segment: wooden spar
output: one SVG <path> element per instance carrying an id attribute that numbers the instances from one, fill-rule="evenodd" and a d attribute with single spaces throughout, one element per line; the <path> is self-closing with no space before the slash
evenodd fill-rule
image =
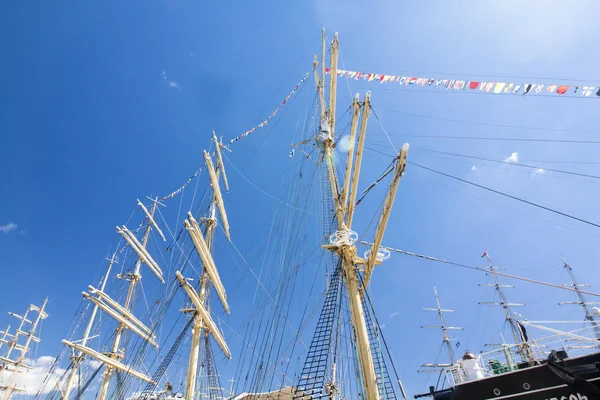
<path id="1" fill-rule="evenodd" d="M 229 314 L 230 310 L 228 304 L 225 289 L 221 281 L 214 261 L 197 223 L 195 219 L 189 213 L 188 219 L 184 221 L 187 231 L 189 232 L 196 249 L 202 260 L 207 273 L 213 284 L 227 314 Z"/>
<path id="2" fill-rule="evenodd" d="M 61 390 L 61 400 L 68 400 L 71 392 L 73 388 L 78 371 L 79 366 L 83 360 L 83 353 L 79 352 L 79 355 L 73 357 L 73 363 L 70 368 L 70 371 L 66 386 L 64 391 Z M 85 347 L 90 338 L 90 334 L 98 311 L 99 307 L 95 305 L 81 340 L 81 344 Z M 109 261 L 109 264 L 106 273 L 102 279 L 99 291 L 104 291 L 105 287 L 113 265 L 116 261 L 116 252 Z"/>
<path id="3" fill-rule="evenodd" d="M 151 270 L 159 279 L 163 283 L 165 283 L 164 279 L 162 275 L 162 271 L 158 265 L 150 255 L 142 244 L 138 240 L 132 232 L 127 229 L 126 225 L 121 228 L 117 227 L 117 232 L 121 234 L 130 245 L 135 252 L 140 256 L 140 258 Z"/>
<path id="4" fill-rule="evenodd" d="M 364 311 L 362 305 L 362 299 L 359 286 L 358 273 L 347 248 L 342 251 L 346 285 L 348 290 L 348 298 L 350 303 L 351 313 L 355 334 L 361 367 L 363 374 L 363 380 L 365 387 L 366 400 L 379 400 L 380 396 L 374 366 L 370 343 L 366 326 Z"/>
<path id="5" fill-rule="evenodd" d="M 204 155 L 209 175 L 213 188 L 215 199 L 221 215 L 222 223 L 227 239 L 230 240 L 229 225 L 219 185 L 218 178 L 215 171 L 210 155 L 204 150 Z"/>
<path id="6" fill-rule="evenodd" d="M 378 252 L 382 242 L 384 233 L 387 226 L 399 183 L 405 169 L 406 162 L 406 158 L 409 146 L 408 144 L 404 144 L 398 156 L 390 188 L 384 204 L 383 209 L 375 235 L 371 249 L 371 252 L 365 266 L 365 270 L 362 290 L 363 294 L 369 283 Z"/>
<path id="7" fill-rule="evenodd" d="M 218 141 L 214 131 L 212 132 L 213 136 L 213 140 L 215 144 L 216 147 L 217 163 L 218 161 L 217 168 L 222 173 L 225 186 L 227 192 L 229 192 L 229 186 L 227 178 L 223 161 L 221 151 L 222 143 Z"/>
<path id="8" fill-rule="evenodd" d="M 230 351 L 224 339 L 210 315 L 201 301 L 193 287 L 186 280 L 178 270 L 176 276 L 201 317 L 206 328 L 213 336 L 221 348 L 226 357 L 230 360 L 231 356 Z"/>
<path id="9" fill-rule="evenodd" d="M 354 212 L 356 199 L 358 188 L 358 184 L 361 168 L 367 123 L 371 111 L 370 102 L 370 92 L 367 92 L 364 99 L 358 143 L 356 151 L 356 158 L 353 170 L 351 187 L 349 195 L 349 201 L 347 211 L 347 217 L 346 221 L 348 227 L 352 226 Z"/>
<path id="10" fill-rule="evenodd" d="M 144 332 L 149 335 L 153 335 L 151 329 L 145 326 L 140 320 L 114 300 L 102 291 L 91 286 L 88 286 L 90 293 L 97 295 L 99 299 L 105 302 L 133 323 Z"/>
<path id="11" fill-rule="evenodd" d="M 338 37 L 338 33 L 336 32 L 333 40 L 331 46 L 331 51 L 330 58 L 331 56 L 330 67 L 330 93 L 329 114 L 330 136 L 333 141 L 335 137 L 336 107 L 337 74 L 338 56 L 339 44 Z"/>
<path id="12" fill-rule="evenodd" d="M 82 353 L 92 357 L 101 362 L 115 369 L 119 370 L 135 377 L 139 379 L 150 383 L 154 383 L 151 378 L 142 373 L 132 369 L 132 368 L 121 363 L 111 358 L 88 347 L 71 342 L 66 340 L 62 340 L 62 343 Z"/>
<path id="13" fill-rule="evenodd" d="M 318 64 L 317 57 L 315 54 L 313 63 L 314 71 L 314 75 L 317 91 L 319 95 L 320 105 L 320 110 L 321 120 L 325 122 L 326 114 L 326 110 L 324 94 L 324 89 L 323 85 L 324 83 L 323 78 L 319 77 L 319 74 L 317 70 Z"/>
<path id="14" fill-rule="evenodd" d="M 131 313 L 126 311 L 126 314 L 121 314 L 113 309 L 107 304 L 103 302 L 99 299 L 90 295 L 86 292 L 81 292 L 85 299 L 89 300 L 100 308 L 128 329 L 147 341 L 152 345 L 158 349 L 158 346 L 153 335 L 145 332 L 144 331 L 149 329 L 143 325 L 140 327 L 130 319 Z"/>
<path id="15" fill-rule="evenodd" d="M 146 215 L 151 224 L 154 226 L 155 230 L 159 233 L 162 238 L 165 243 L 166 239 L 163 233 L 156 222 L 155 221 L 153 217 L 148 210 L 138 198 L 137 200 L 138 204 L 142 209 Z"/>
<path id="16" fill-rule="evenodd" d="M 357 130 L 360 107 L 359 102 L 359 96 L 360 95 L 356 94 L 353 101 L 352 108 L 353 112 L 352 116 L 350 134 L 350 139 L 347 160 L 345 173 L 344 180 L 344 184 L 341 195 L 341 204 L 344 209 L 346 209 L 347 205 L 348 194 L 353 161 L 356 132 Z"/>
<path id="17" fill-rule="evenodd" d="M 326 46 L 326 31 L 324 26 L 322 29 L 322 36 L 321 57 L 321 82 L 322 92 L 324 92 L 324 82 L 325 78 L 326 62 L 325 58 Z M 322 101 L 322 105 L 324 105 L 324 93 L 322 93 L 323 97 Z M 323 110 L 322 117 L 324 121 L 324 108 Z"/>

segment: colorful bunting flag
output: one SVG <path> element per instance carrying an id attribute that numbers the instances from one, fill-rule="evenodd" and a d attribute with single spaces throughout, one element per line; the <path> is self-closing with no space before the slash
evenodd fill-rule
<path id="1" fill-rule="evenodd" d="M 424 77 L 386 75 L 382 74 L 367 73 L 352 71 L 338 70 L 338 75 L 357 80 L 379 81 L 381 83 L 389 83 L 393 82 L 402 85 L 413 85 L 423 87 L 427 85 L 437 89 L 441 86 L 448 90 L 478 90 L 484 92 L 496 94 L 520 94 L 524 95 L 534 93 L 543 93 L 556 94 L 562 96 L 566 94 L 584 96 L 589 97 L 594 93 L 600 97 L 600 90 L 593 86 L 585 86 L 579 85 L 575 86 L 552 84 L 505 82 L 486 82 L 465 80 L 443 79 Z M 330 73 L 330 69 L 326 69 L 326 73 Z"/>

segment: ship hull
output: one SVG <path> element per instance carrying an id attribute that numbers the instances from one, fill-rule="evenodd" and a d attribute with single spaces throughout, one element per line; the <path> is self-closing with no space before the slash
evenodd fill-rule
<path id="1" fill-rule="evenodd" d="M 453 390 L 434 395 L 434 400 L 506 400 L 510 399 L 527 400 L 585 400 L 600 399 L 600 352 L 591 355 L 569 359 L 551 364 L 547 363 L 481 379 L 456 385 Z"/>

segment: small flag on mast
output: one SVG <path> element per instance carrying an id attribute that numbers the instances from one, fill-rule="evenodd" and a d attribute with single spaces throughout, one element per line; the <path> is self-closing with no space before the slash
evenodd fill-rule
<path id="1" fill-rule="evenodd" d="M 482 258 L 487 256 L 488 255 L 487 250 L 485 251 L 484 252 L 481 257 Z"/>

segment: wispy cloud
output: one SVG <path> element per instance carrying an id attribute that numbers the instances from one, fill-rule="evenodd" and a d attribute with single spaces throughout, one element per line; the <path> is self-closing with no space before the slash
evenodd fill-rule
<path id="1" fill-rule="evenodd" d="M 472 166 L 471 169 L 471 171 L 477 171 L 478 170 L 476 166 Z"/>
<path id="2" fill-rule="evenodd" d="M 509 157 L 504 160 L 505 162 L 512 163 L 516 163 L 519 161 L 518 154 L 517 152 L 513 152 Z"/>
<path id="3" fill-rule="evenodd" d="M 381 329 L 385 329 L 386 327 L 386 325 L 385 324 L 381 324 L 380 327 Z"/>
<path id="4" fill-rule="evenodd" d="M 393 312 L 389 314 L 390 319 L 391 318 L 394 318 L 400 315 L 400 313 L 398 312 Z"/>
<path id="5" fill-rule="evenodd" d="M 175 81 L 169 79 L 165 70 L 164 70 L 162 71 L 161 72 L 161 76 L 162 80 L 166 82 L 169 88 L 177 89 L 178 90 L 182 90 L 181 86 Z"/>
<path id="6" fill-rule="evenodd" d="M 537 175 L 541 175 L 545 173 L 546 172 L 543 168 L 539 168 L 535 170 L 532 173 L 532 175 L 536 176 Z"/>
<path id="7" fill-rule="evenodd" d="M 17 228 L 18 226 L 18 225 L 12 222 L 10 222 L 4 225 L 0 225 L 0 232 L 2 232 L 5 234 Z"/>

